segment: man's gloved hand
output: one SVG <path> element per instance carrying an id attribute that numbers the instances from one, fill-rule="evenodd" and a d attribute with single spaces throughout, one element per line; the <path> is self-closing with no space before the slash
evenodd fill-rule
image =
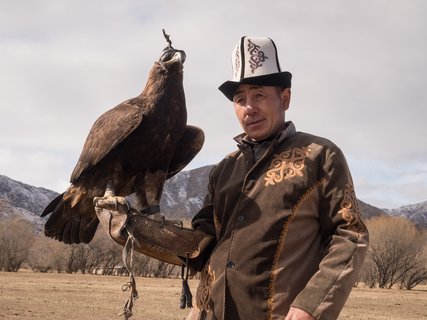
<path id="1" fill-rule="evenodd" d="M 183 258 L 194 259 L 206 248 L 213 239 L 213 237 L 201 231 L 182 227 L 152 219 L 144 215 L 136 214 L 126 206 L 119 203 L 113 211 L 95 206 L 95 210 L 101 224 L 113 240 L 124 246 L 129 234 L 133 235 L 136 241 L 134 249 L 146 255 L 171 264 L 180 265 L 184 264 Z"/>

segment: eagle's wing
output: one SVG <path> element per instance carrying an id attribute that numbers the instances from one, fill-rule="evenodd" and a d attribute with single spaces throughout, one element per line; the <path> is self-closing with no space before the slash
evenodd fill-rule
<path id="1" fill-rule="evenodd" d="M 168 179 L 172 177 L 183 169 L 198 153 L 201 149 L 204 143 L 204 134 L 203 130 L 195 126 L 187 125 L 183 135 L 177 145 L 169 166 L 167 178 Z"/>
<path id="2" fill-rule="evenodd" d="M 93 125 L 87 137 L 79 159 L 71 175 L 71 183 L 73 183 L 79 178 L 82 173 L 102 160 L 106 155 L 129 135 L 141 123 L 143 116 L 141 109 L 145 106 L 138 106 L 128 100 L 111 109 L 100 116 Z"/>

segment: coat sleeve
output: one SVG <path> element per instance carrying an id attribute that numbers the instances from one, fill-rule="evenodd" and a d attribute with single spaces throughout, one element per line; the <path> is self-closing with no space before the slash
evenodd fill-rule
<path id="1" fill-rule="evenodd" d="M 197 214 L 193 217 L 192 222 L 192 227 L 197 230 L 200 230 L 211 235 L 215 236 L 214 213 L 214 203 L 213 205 L 215 191 L 214 172 L 217 167 L 214 167 L 211 171 L 209 175 L 209 180 L 207 188 L 208 189 L 204 199 L 204 202 L 202 207 Z"/>
<path id="2" fill-rule="evenodd" d="M 361 219 L 360 212 L 353 185 L 352 179 L 344 156 L 339 148 L 332 148 L 325 152 L 323 166 L 321 170 L 325 182 L 321 189 L 322 193 L 319 202 L 319 218 L 323 242 L 326 249 L 318 270 L 312 277 L 304 288 L 293 301 L 292 306 L 303 310 L 311 314 L 317 319 L 336 319 L 344 305 L 357 278 L 365 257 L 368 246 L 368 231 Z"/>
<path id="3" fill-rule="evenodd" d="M 201 253 L 197 259 L 193 259 L 190 263 L 195 270 L 200 271 L 210 256 L 214 247 L 216 246 L 216 235 L 214 219 L 214 206 L 213 202 L 215 189 L 214 186 L 215 185 L 213 175 L 214 177 L 214 171 L 216 167 L 214 167 L 211 171 L 209 175 L 208 191 L 204 198 L 204 202 L 202 207 L 197 214 L 193 217 L 192 221 L 192 225 L 193 229 L 202 231 L 214 237 L 214 239 L 205 250 Z"/>

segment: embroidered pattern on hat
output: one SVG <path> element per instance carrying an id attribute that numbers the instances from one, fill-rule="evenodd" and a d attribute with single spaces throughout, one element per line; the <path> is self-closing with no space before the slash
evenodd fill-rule
<path id="1" fill-rule="evenodd" d="M 262 62 L 264 62 L 269 57 L 265 56 L 264 52 L 260 50 L 260 46 L 255 44 L 249 39 L 248 40 L 248 51 L 250 55 L 249 61 L 250 63 L 251 72 L 254 73 L 254 72 L 257 68 L 262 66 Z"/>
<path id="2" fill-rule="evenodd" d="M 235 72 L 234 76 L 235 80 L 237 78 L 240 67 L 240 52 L 241 51 L 237 50 L 235 56 L 235 67 L 234 72 Z"/>

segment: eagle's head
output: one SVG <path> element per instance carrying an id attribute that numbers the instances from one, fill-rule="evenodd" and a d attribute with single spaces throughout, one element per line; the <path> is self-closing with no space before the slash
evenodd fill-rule
<path id="1" fill-rule="evenodd" d="M 186 59 L 185 51 L 173 48 L 169 37 L 163 29 L 164 35 L 169 45 L 163 49 L 159 59 L 154 64 L 149 73 L 147 82 L 142 94 L 147 97 L 153 97 L 149 99 L 158 99 L 163 96 L 163 92 L 170 91 L 169 88 L 174 88 L 175 93 L 183 94 L 182 81 L 183 83 L 183 64 Z"/>
<path id="2" fill-rule="evenodd" d="M 171 70 L 176 68 L 178 72 L 179 71 L 182 70 L 183 66 L 184 61 L 185 63 L 186 56 L 185 52 L 182 50 L 175 49 L 169 46 L 164 49 L 158 61 L 161 66 L 166 70 Z"/>

